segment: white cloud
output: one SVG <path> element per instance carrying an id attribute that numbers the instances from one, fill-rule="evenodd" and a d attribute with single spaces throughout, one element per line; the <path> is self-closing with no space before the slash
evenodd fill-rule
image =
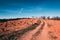
<path id="1" fill-rule="evenodd" d="M 21 8 L 18 13 L 21 14 L 22 13 L 24 8 Z"/>

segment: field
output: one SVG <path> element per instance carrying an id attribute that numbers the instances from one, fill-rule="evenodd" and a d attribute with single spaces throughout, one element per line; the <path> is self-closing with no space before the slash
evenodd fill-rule
<path id="1" fill-rule="evenodd" d="M 46 20 L 46 21 L 48 25 L 48 29 L 51 36 L 49 37 L 56 40 L 60 40 L 60 20 Z"/>
<path id="2" fill-rule="evenodd" d="M 7 20 L 9 19 L 4 20 L 0 20 L 0 40 L 60 40 L 60 20 L 50 20 L 37 18 L 21 18 L 19 19 L 11 19 Z"/>

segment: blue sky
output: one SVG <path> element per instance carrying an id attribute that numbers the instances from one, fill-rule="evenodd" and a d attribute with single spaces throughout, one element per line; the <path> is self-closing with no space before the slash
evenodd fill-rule
<path id="1" fill-rule="evenodd" d="M 0 0 L 0 18 L 11 18 L 24 17 L 30 17 L 34 16 L 34 17 L 47 16 L 52 16 L 50 17 L 55 16 L 60 16 L 60 1 L 58 0 Z"/>

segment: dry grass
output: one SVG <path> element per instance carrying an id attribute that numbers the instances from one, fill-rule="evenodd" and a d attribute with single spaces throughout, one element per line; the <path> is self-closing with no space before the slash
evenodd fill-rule
<path id="1" fill-rule="evenodd" d="M 22 30 L 28 28 L 27 31 L 29 30 L 30 29 L 34 29 L 35 27 L 33 26 L 37 26 L 35 24 L 38 24 L 36 23 L 38 19 L 39 18 L 25 18 L 27 19 L 23 18 L 25 19 L 20 19 L 16 20 L 18 19 L 12 20 L 14 19 L 10 20 L 12 19 L 8 20 L 3 19 L 5 20 L 0 20 L 0 40 L 11 40 L 13 39 L 9 39 L 11 35 L 11 37 L 14 36 L 12 37 L 16 36 L 15 31 L 17 32 L 17 31 L 21 30 L 23 31 L 19 33 L 20 35 L 24 33 L 25 31 L 26 33 L 26 30 Z M 32 24 L 32 28 L 29 28 L 29 26 L 31 26 Z M 34 25 L 33 25 L 33 24 L 34 24 Z"/>
<path id="2" fill-rule="evenodd" d="M 14 19 L 14 20 L 12 19 L 12 20 L 6 20 L 4 21 L 4 20 L 0 20 L 0 40 L 17 40 L 17 37 L 21 36 L 22 35 L 28 31 L 30 30 L 36 29 L 37 26 L 40 25 L 40 19 L 37 18 L 23 18 L 23 19 Z M 50 39 L 54 39 L 54 40 L 60 40 L 60 20 L 45 20 L 46 21 L 46 23 L 44 22 L 44 24 L 42 26 L 34 35 L 37 35 L 38 37 L 41 37 L 41 35 L 38 35 L 38 34 L 40 34 L 41 32 L 39 31 L 44 30 L 47 31 L 48 30 L 48 32 L 47 32 L 48 34 L 47 34 L 49 39 L 50 38 Z M 47 24 L 47 26 L 48 28 L 45 27 L 46 24 Z M 44 34 L 44 32 L 42 31 L 42 34 Z M 14 36 L 17 36 L 17 37 Z M 45 37 L 43 36 L 43 37 Z M 39 39 L 40 40 L 40 38 Z M 45 28 L 45 29 L 44 28 Z M 40 33 L 39 33 L 40 32 Z M 28 34 L 28 33 L 27 33 Z M 46 33 L 45 33 L 46 34 Z M 28 35 L 27 35 L 28 36 Z M 46 35 L 45 35 L 46 36 Z M 33 37 L 33 36 L 32 36 Z"/>
<path id="3" fill-rule="evenodd" d="M 46 20 L 47 23 L 49 28 L 48 27 L 50 34 L 52 37 L 52 38 L 56 38 L 56 40 L 60 40 L 60 20 Z M 49 26 L 50 26 L 51 27 L 49 27 Z"/>

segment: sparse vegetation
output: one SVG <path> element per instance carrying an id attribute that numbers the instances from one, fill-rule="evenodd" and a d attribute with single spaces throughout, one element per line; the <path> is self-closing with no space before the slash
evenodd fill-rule
<path id="1" fill-rule="evenodd" d="M 56 16 L 57 17 L 53 17 L 50 19 L 56 20 L 60 20 L 60 17 Z"/>
<path id="2" fill-rule="evenodd" d="M 12 25 L 16 26 L 16 24 L 14 22 L 10 24 L 12 24 Z"/>
<path id="3" fill-rule="evenodd" d="M 3 33 L 2 32 L 0 33 L 0 40 L 17 40 L 18 37 L 22 36 L 23 34 L 27 32 L 33 30 L 42 22 L 40 20 L 38 20 L 35 22 L 34 20 L 36 19 L 30 19 L 29 17 L 28 19 L 26 18 L 26 19 L 25 18 L 22 18 L 26 20 L 21 20 L 19 19 L 19 20 L 18 19 L 0 19 L 0 25 L 2 28 L 1 29 L 3 31 Z M 44 28 L 45 23 L 43 23 L 42 27 L 35 33 L 36 35 L 40 34 L 41 30 Z M 52 18 L 49 17 L 46 17 L 44 16 L 44 17 L 40 17 L 44 19 L 49 19 L 49 20 L 52 20 Z M 59 18 L 57 16 L 56 19 L 55 19 L 55 17 L 53 17 L 53 20 L 59 20 Z M 50 36 L 53 37 L 53 39 L 56 39 L 57 37 L 56 36 Z M 51 26 L 52 26 L 51 23 L 47 25 L 50 27 Z M 7 33 L 7 35 L 6 34 L 4 34 L 6 32 L 9 31 L 9 33 Z M 20 31 L 19 26 L 20 28 L 22 27 L 22 29 Z M 24 26 L 24 24 L 26 24 L 26 27 Z M 1 26 L 2 24 L 4 27 Z M 18 20 L 18 21 L 15 21 L 15 20 Z M 14 26 L 17 28 L 14 28 Z M 5 24 L 3 22 L 5 22 Z M 23 26 L 20 25 L 23 25 Z M 28 25 L 28 28 L 27 25 Z M 11 31 L 12 30 L 12 32 Z M 27 19 L 27 20 L 26 19 Z M 29 19 L 29 20 L 28 19 Z M 30 21 L 29 20 L 30 20 Z M 52 22 L 53 23 L 53 22 Z M 4 25 L 3 24 L 4 24 Z M 20 26 L 21 26 L 21 27 Z M 23 27 L 24 26 L 24 27 Z M 9 27 L 9 28 L 8 27 Z M 25 27 L 25 28 L 24 27 Z M 5 29 L 6 28 L 6 29 Z M 8 28 L 8 29 L 7 28 Z M 16 30 L 15 30 L 16 29 Z M 18 29 L 19 29 L 19 30 Z M 1 34 L 2 33 L 2 34 Z"/>
<path id="4" fill-rule="evenodd" d="M 36 22 L 34 21 L 35 19 L 30 19 L 30 18 L 27 18 L 25 19 L 25 18 L 23 18 L 24 20 L 21 20 L 20 19 L 18 21 L 15 21 L 16 19 L 0 19 L 0 23 L 2 23 L 2 24 L 4 27 L 1 28 L 1 29 L 3 32 L 2 32 L 3 34 L 0 33 L 0 40 L 17 40 L 17 38 L 25 33 L 28 31 L 35 29 L 39 25 L 39 21 L 37 21 L 36 23 L 33 23 L 33 22 Z M 15 26 L 19 24 L 19 25 L 27 24 L 26 26 L 29 24 L 29 26 L 27 28 L 24 29 L 21 29 L 21 30 L 16 30 L 15 29 L 13 30 L 13 24 Z M 5 23 L 3 23 L 4 21 Z M 12 25 L 11 27 L 10 25 Z M 18 28 L 18 26 L 16 28 Z M 12 32 L 10 30 L 12 30 Z M 31 22 L 31 21 L 33 21 Z M 32 23 L 30 24 L 30 23 Z M 9 31 L 7 32 L 7 31 Z M 28 20 L 29 19 L 29 20 Z M 27 21 L 28 21 L 28 22 Z M 4 25 L 3 24 L 4 24 Z M 8 29 L 7 29 L 8 28 Z M 8 33 L 9 32 L 9 33 Z M 5 34 L 4 33 L 5 33 Z M 7 34 L 6 34 L 7 33 Z"/>
<path id="5" fill-rule="evenodd" d="M 26 19 L 31 19 L 29 18 L 12 18 L 14 19 L 10 18 L 12 19 L 0 19 L 0 22 L 3 22 L 15 20 Z"/>
<path id="6" fill-rule="evenodd" d="M 46 19 L 46 17 L 45 16 L 41 16 L 42 19 Z"/>
<path id="7" fill-rule="evenodd" d="M 50 18 L 50 16 L 46 17 L 45 16 L 41 16 L 42 19 L 46 19 L 53 20 L 60 20 L 60 17 L 59 16 L 53 17 Z"/>
<path id="8" fill-rule="evenodd" d="M 47 19 L 50 19 L 50 16 L 48 16 Z"/>
<path id="9" fill-rule="evenodd" d="M 16 31 L 12 33 L 8 35 L 10 35 L 8 39 L 10 40 L 14 40 L 16 36 L 17 37 L 18 37 L 22 35 L 28 31 L 35 29 L 39 24 L 37 23 L 33 23 L 35 24 L 30 25 L 28 28 L 17 31 Z"/>
<path id="10" fill-rule="evenodd" d="M 57 38 L 57 36 L 53 35 L 53 33 L 52 32 L 48 32 L 49 38 L 53 40 L 56 40 Z"/>
<path id="11" fill-rule="evenodd" d="M 51 27 L 53 25 L 49 24 L 48 23 L 48 27 Z"/>

